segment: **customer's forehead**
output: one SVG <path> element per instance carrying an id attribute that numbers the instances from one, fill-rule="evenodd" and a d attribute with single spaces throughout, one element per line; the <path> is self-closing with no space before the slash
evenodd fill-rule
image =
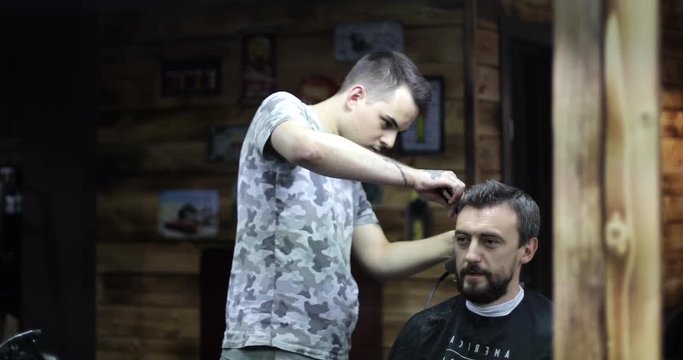
<path id="1" fill-rule="evenodd" d="M 467 230 L 468 227 L 475 227 L 479 229 L 488 227 L 503 230 L 510 228 L 516 228 L 517 224 L 517 215 L 513 208 L 506 203 L 482 207 L 466 206 L 460 211 L 456 219 L 455 230 Z"/>

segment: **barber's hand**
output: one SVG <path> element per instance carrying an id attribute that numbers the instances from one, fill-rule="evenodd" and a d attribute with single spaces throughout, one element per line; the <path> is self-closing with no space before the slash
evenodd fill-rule
<path id="1" fill-rule="evenodd" d="M 455 213 L 455 206 L 462 195 L 466 185 L 452 171 L 438 170 L 420 170 L 414 185 L 414 189 L 423 199 L 437 203 L 449 208 L 448 215 L 451 218 Z"/>

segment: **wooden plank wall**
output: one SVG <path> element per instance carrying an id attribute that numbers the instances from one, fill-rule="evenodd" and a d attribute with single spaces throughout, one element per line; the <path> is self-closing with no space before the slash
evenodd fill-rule
<path id="1" fill-rule="evenodd" d="M 489 179 L 502 180 L 502 148 L 500 111 L 501 107 L 499 42 L 498 23 L 492 19 L 479 18 L 476 23 L 474 48 L 475 66 L 475 112 L 476 129 L 474 145 L 477 161 L 475 165 L 474 180 L 475 184 Z"/>
<path id="2" fill-rule="evenodd" d="M 683 309 L 683 0 L 662 0 L 660 5 L 661 21 L 661 53 L 662 107 L 661 111 L 662 165 L 662 205 L 663 239 L 662 253 L 663 261 L 663 291 L 664 307 L 668 312 Z"/>
<path id="3" fill-rule="evenodd" d="M 502 160 L 501 98 L 501 75 L 499 45 L 499 27 L 496 15 L 503 15 L 515 17 L 531 22 L 548 23 L 552 22 L 552 0 L 493 0 L 475 2 L 477 9 L 478 17 L 476 21 L 474 46 L 475 70 L 475 87 L 474 91 L 476 104 L 473 150 L 476 160 L 473 171 L 475 183 L 489 179 L 502 180 Z"/>
<path id="4" fill-rule="evenodd" d="M 413 58 L 425 74 L 443 76 L 445 81 L 445 154 L 438 156 L 401 157 L 404 162 L 420 167 L 450 169 L 465 174 L 462 108 L 462 11 L 455 2 L 434 0 L 323 2 L 260 2 L 253 4 L 216 1 L 195 2 L 183 0 L 138 2 L 102 0 L 99 9 L 100 123 L 98 133 L 99 166 L 97 272 L 97 359 L 197 359 L 199 351 L 199 258 L 203 248 L 227 243 L 233 239 L 232 204 L 236 165 L 206 162 L 206 141 L 211 125 L 248 124 L 256 107 L 239 105 L 241 41 L 243 33 L 276 32 L 278 88 L 294 92 L 300 81 L 309 75 L 323 74 L 339 82 L 351 64 L 335 62 L 333 54 L 333 31 L 335 24 L 345 22 L 397 20 L 403 24 L 406 53 Z M 219 237 L 211 241 L 173 241 L 164 239 L 156 234 L 159 190 L 178 189 L 218 189 L 221 201 Z M 166 98 L 160 97 L 160 64 L 162 59 L 184 59 L 208 55 L 219 56 L 223 61 L 222 94 L 210 97 Z M 383 305 L 385 351 L 392 344 L 396 333 L 409 316 L 420 310 L 443 266 L 436 267 L 412 278 L 385 283 Z M 394 240 L 402 239 L 404 209 L 411 195 L 405 190 L 386 188 L 377 212 L 388 235 Z M 434 209 L 435 231 L 449 231 L 454 226 L 443 211 Z M 436 302 L 454 293 L 451 283 L 441 286 Z"/>

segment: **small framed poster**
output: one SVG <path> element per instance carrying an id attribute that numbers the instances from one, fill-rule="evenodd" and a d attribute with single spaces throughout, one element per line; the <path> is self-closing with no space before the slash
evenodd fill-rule
<path id="1" fill-rule="evenodd" d="M 241 103 L 247 105 L 256 105 L 276 90 L 276 61 L 275 34 L 246 34 L 242 39 L 242 74 Z"/>
<path id="2" fill-rule="evenodd" d="M 442 153 L 444 148 L 444 138 L 443 134 L 444 130 L 444 91 L 443 78 L 434 76 L 426 76 L 426 78 L 432 86 L 432 99 L 424 114 L 420 114 L 410 128 L 399 134 L 399 144 L 398 149 L 401 154 L 435 154 Z"/>
<path id="3" fill-rule="evenodd" d="M 161 63 L 161 93 L 162 97 L 186 97 L 196 95 L 217 95 L 221 93 L 221 69 L 222 59 L 216 56 L 211 57 L 188 59 L 163 59 Z"/>
<path id="4" fill-rule="evenodd" d="M 183 239 L 206 238 L 216 237 L 218 235 L 219 223 L 219 193 L 215 190 L 170 190 L 159 193 L 159 200 L 158 230 L 160 235 L 167 238 Z"/>

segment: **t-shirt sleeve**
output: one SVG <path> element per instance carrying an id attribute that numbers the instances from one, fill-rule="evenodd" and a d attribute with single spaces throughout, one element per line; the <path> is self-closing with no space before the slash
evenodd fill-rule
<path id="1" fill-rule="evenodd" d="M 259 107 L 254 117 L 252 126 L 254 127 L 254 139 L 259 151 L 262 155 L 265 146 L 273 131 L 276 127 L 285 121 L 292 120 L 300 120 L 306 123 L 306 112 L 305 105 L 300 100 L 290 93 L 284 92 L 277 92 L 267 97 Z"/>
<path id="2" fill-rule="evenodd" d="M 354 216 L 354 226 L 364 225 L 369 224 L 375 224 L 379 222 L 375 214 L 371 204 L 368 200 L 365 192 L 362 186 L 361 182 L 355 182 L 354 187 L 354 207 L 355 211 Z"/>

